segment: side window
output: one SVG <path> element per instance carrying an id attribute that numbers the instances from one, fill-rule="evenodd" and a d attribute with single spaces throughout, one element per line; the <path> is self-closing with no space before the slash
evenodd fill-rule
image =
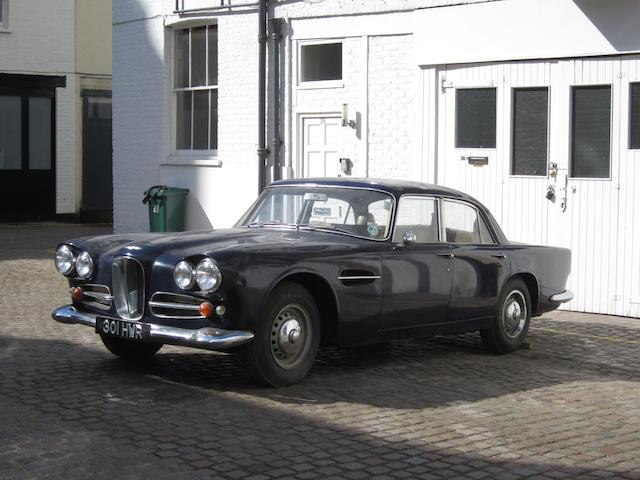
<path id="1" fill-rule="evenodd" d="M 410 231 L 416 235 L 416 243 L 438 243 L 438 222 L 437 205 L 436 200 L 432 198 L 416 197 L 401 197 L 396 215 L 396 222 L 392 242 L 401 242 L 405 233 Z"/>
<path id="2" fill-rule="evenodd" d="M 478 213 L 476 209 L 469 205 L 460 202 L 444 200 L 442 208 L 443 222 L 447 242 L 452 243 L 494 243 L 488 228 L 482 219 L 478 217 Z"/>

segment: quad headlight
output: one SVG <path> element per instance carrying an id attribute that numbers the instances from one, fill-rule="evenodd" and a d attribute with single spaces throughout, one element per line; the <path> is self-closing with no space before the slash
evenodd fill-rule
<path id="1" fill-rule="evenodd" d="M 211 292 L 218 289 L 222 281 L 222 275 L 216 263 L 211 259 L 205 257 L 198 265 L 196 269 L 196 280 L 199 287 L 202 291 Z"/>
<path id="2" fill-rule="evenodd" d="M 196 279 L 194 274 L 193 267 L 189 263 L 185 261 L 180 261 L 174 269 L 174 281 L 179 288 L 185 290 L 191 289 L 195 284 Z"/>
<path id="3" fill-rule="evenodd" d="M 84 251 L 79 254 L 76 260 L 75 266 L 78 277 L 85 279 L 90 277 L 93 272 L 94 263 L 91 256 L 88 252 Z"/>
<path id="4" fill-rule="evenodd" d="M 69 246 L 65 245 L 61 245 L 56 251 L 55 260 L 55 265 L 57 270 L 64 275 L 68 276 L 74 271 L 75 265 L 76 260 L 72 250 Z"/>

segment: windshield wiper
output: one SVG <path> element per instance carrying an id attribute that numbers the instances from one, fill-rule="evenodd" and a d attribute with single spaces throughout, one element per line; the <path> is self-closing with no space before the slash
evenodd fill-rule
<path id="1" fill-rule="evenodd" d="M 298 227 L 307 228 L 313 230 L 327 230 L 346 234 L 353 235 L 353 232 L 345 229 L 340 228 L 333 224 L 323 223 L 322 224 L 318 223 L 312 224 L 302 224 Z"/>
<path id="2" fill-rule="evenodd" d="M 283 222 L 252 222 L 244 226 L 251 228 L 276 227 L 293 227 L 297 228 L 298 226 L 297 225 Z"/>

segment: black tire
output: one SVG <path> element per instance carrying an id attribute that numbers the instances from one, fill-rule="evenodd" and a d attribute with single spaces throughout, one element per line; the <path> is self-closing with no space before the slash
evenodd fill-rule
<path id="1" fill-rule="evenodd" d="M 100 336 L 103 343 L 110 352 L 119 357 L 126 360 L 145 360 L 149 359 L 159 351 L 163 344 L 133 342 L 128 340 L 101 334 Z"/>
<path id="2" fill-rule="evenodd" d="M 306 289 L 295 283 L 286 282 L 272 292 L 266 307 L 255 328 L 253 340 L 241 348 L 240 352 L 247 370 L 252 380 L 259 384 L 274 387 L 291 385 L 299 382 L 306 376 L 316 357 L 320 342 L 320 315 L 316 302 Z"/>
<path id="3" fill-rule="evenodd" d="M 487 349 L 497 354 L 503 354 L 513 352 L 520 347 L 528 331 L 531 315 L 531 303 L 529 291 L 525 283 L 518 277 L 507 282 L 504 287 L 499 299 L 495 316 L 491 328 L 479 330 L 482 340 Z"/>

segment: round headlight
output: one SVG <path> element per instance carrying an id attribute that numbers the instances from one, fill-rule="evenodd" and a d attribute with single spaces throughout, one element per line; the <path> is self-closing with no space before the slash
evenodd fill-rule
<path id="1" fill-rule="evenodd" d="M 196 280 L 198 285 L 201 290 L 209 292 L 216 290 L 220 285 L 222 281 L 222 275 L 216 263 L 212 260 L 207 258 L 201 261 L 196 268 Z"/>
<path id="2" fill-rule="evenodd" d="M 77 256 L 76 263 L 76 271 L 78 276 L 82 278 L 86 278 L 90 277 L 93 272 L 93 268 L 94 264 L 91 256 L 88 252 L 84 251 Z"/>
<path id="3" fill-rule="evenodd" d="M 73 270 L 75 266 L 75 258 L 73 253 L 71 249 L 66 245 L 62 245 L 56 250 L 55 261 L 56 269 L 64 275 L 69 275 Z"/>
<path id="4" fill-rule="evenodd" d="M 181 289 L 186 290 L 190 289 L 194 286 L 195 282 L 195 277 L 194 273 L 193 268 L 189 263 L 185 261 L 180 261 L 174 269 L 174 280 L 177 286 Z"/>

